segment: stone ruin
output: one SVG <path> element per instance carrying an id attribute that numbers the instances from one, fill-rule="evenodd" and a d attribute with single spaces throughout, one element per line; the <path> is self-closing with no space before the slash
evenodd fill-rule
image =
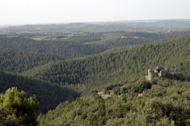
<path id="1" fill-rule="evenodd" d="M 147 80 L 153 82 L 155 77 L 166 77 L 169 73 L 169 72 L 168 68 L 160 67 L 154 67 L 156 68 L 152 68 L 148 69 L 148 75 L 146 77 Z"/>

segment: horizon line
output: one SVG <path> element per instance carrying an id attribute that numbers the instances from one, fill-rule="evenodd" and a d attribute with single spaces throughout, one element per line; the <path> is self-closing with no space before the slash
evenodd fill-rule
<path id="1" fill-rule="evenodd" d="M 54 22 L 50 23 L 52 22 L 47 23 L 49 22 L 43 23 L 29 23 L 13 24 L 0 24 L 0 27 L 4 27 L 19 26 L 23 26 L 38 25 L 62 25 L 66 24 L 64 25 L 69 24 L 89 24 L 87 23 L 91 24 L 106 23 L 111 23 L 124 22 L 122 23 L 127 22 L 127 23 L 138 22 L 149 22 L 164 21 L 190 21 L 190 19 L 139 19 L 137 20 L 116 20 L 110 21 L 112 20 L 108 21 L 78 21 L 62 22 Z"/>

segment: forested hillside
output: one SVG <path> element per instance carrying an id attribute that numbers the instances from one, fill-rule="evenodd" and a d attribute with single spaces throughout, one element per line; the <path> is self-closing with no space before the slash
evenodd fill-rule
<path id="1" fill-rule="evenodd" d="M 140 126 L 138 125 L 147 126 L 190 126 L 190 106 L 189 102 L 190 90 L 189 92 L 190 84 L 190 75 L 189 71 L 190 64 L 189 60 L 190 48 L 190 36 L 182 37 L 165 40 L 152 44 L 148 44 L 136 47 L 129 48 L 123 49 L 125 50 L 115 52 L 92 57 L 75 60 L 72 60 L 46 65 L 40 68 L 34 69 L 36 70 L 40 69 L 41 73 L 33 70 L 34 74 L 32 76 L 41 78 L 46 77 L 44 80 L 55 81 L 51 78 L 56 78 L 59 75 L 65 75 L 61 73 L 67 72 L 66 75 L 72 74 L 69 70 L 73 70 L 84 78 L 84 80 L 75 80 L 79 83 L 84 83 L 98 85 L 98 81 L 106 87 L 102 88 L 95 88 L 85 95 L 70 103 L 65 101 L 54 110 L 49 111 L 46 115 L 39 115 L 38 120 L 40 126 L 57 126 L 61 125 L 65 126 L 69 125 L 78 126 L 78 125 L 85 126 L 103 126 L 101 125 L 110 126 Z M 161 77 L 157 77 L 155 82 L 150 82 L 145 79 L 145 75 L 147 72 L 148 68 L 161 65 L 168 67 L 172 74 L 172 76 Z M 91 81 L 85 81 L 89 79 L 94 79 Z M 137 78 L 132 80 L 129 79 L 135 77 Z M 68 79 L 69 80 L 73 80 L 76 78 Z M 83 71 L 80 73 L 76 72 L 78 71 Z M 110 83 L 115 82 L 115 85 Z M 105 84 L 110 82 L 107 86 Z M 75 69 L 77 68 L 83 68 L 81 69 Z M 64 76 L 60 77 L 64 79 Z"/>
<path id="2" fill-rule="evenodd" d="M 127 47 L 119 51 L 117 50 L 114 54 L 114 51 L 95 56 L 70 60 L 65 60 L 47 64 L 27 71 L 21 74 L 30 77 L 37 78 L 62 85 L 75 84 L 82 84 L 98 86 L 102 85 L 106 83 L 113 83 L 124 82 L 132 78 L 134 79 L 146 74 L 147 69 L 153 66 L 165 66 L 175 72 L 178 72 L 190 75 L 188 67 L 189 63 L 190 54 L 189 49 L 190 51 L 190 37 L 188 36 L 186 37 L 182 37 L 164 40 L 157 43 L 151 44 L 147 44 L 139 46 L 131 47 L 132 48 Z"/>
<path id="3" fill-rule="evenodd" d="M 97 54 L 113 48 L 131 45 L 143 44 L 144 43 L 151 42 L 162 39 L 175 37 L 189 34 L 189 31 L 179 31 L 155 33 L 143 32 L 125 32 L 119 31 L 121 32 L 113 32 L 87 33 L 83 32 L 74 34 L 75 33 L 68 33 L 50 34 L 43 33 L 45 34 L 38 34 L 34 33 L 26 34 L 17 34 L 17 33 L 5 35 L 1 35 L 0 38 L 0 48 L 7 48 L 16 49 L 21 51 L 37 53 L 45 53 L 43 54 L 58 56 L 62 58 L 74 58 L 89 55 Z"/>
<path id="4" fill-rule="evenodd" d="M 33 53 L 22 51 L 17 50 L 13 49 L 0 48 L 1 52 L 0 50 L 0 70 L 3 71 L 20 72 L 22 72 L 30 69 L 36 66 L 45 64 L 51 61 L 54 61 L 62 59 L 56 56 L 50 55 L 49 55 L 38 53 Z"/>
<path id="5" fill-rule="evenodd" d="M 38 118 L 39 126 L 57 126 L 61 125 L 66 126 L 68 125 L 79 126 L 77 125 L 86 126 L 140 126 L 138 125 L 145 126 L 190 126 L 190 106 L 189 102 L 190 90 L 189 92 L 190 85 L 190 81 L 182 81 L 174 79 L 162 78 L 158 78 L 157 83 L 152 85 L 151 83 L 143 79 L 143 75 L 142 78 L 136 81 L 123 83 L 119 90 L 115 91 L 109 88 L 110 91 L 114 91 L 114 94 L 107 93 L 110 97 L 105 99 L 98 95 L 96 91 L 89 94 L 78 99 L 71 103 L 65 102 L 61 104 L 54 110 L 49 111 L 46 115 L 40 115 Z M 147 85 L 150 84 L 150 86 Z"/>
<path id="6" fill-rule="evenodd" d="M 4 125 L 8 119 L 7 125 L 12 124 L 18 125 L 23 121 L 19 117 L 21 112 L 22 119 L 30 120 L 30 116 L 25 116 L 22 112 L 33 110 L 31 125 L 37 125 L 36 120 L 37 115 L 38 117 L 39 126 L 126 126 L 190 126 L 190 65 L 190 39 L 189 22 L 168 21 L 152 22 L 114 23 L 80 24 L 54 25 L 44 25 L 13 27 L 4 28 L 0 29 L 0 124 Z M 162 66 L 169 69 L 169 76 L 156 76 L 154 81 L 149 81 L 145 79 L 148 69 L 158 66 Z M 34 106 L 29 109 L 24 109 L 29 105 Z M 19 106 L 14 107 L 14 100 L 17 105 Z M 39 107 L 36 115 L 36 111 L 39 102 Z M 21 90 L 26 91 L 26 96 Z M 27 120 L 26 122 L 20 124 L 27 124 Z M 12 106 L 5 106 L 10 104 Z"/>
<path id="7" fill-rule="evenodd" d="M 95 35 L 90 35 L 92 34 L 86 35 L 78 35 L 64 38 L 65 36 L 63 35 L 51 36 L 51 34 L 49 35 L 41 35 L 37 36 L 35 35 L 33 36 L 29 34 L 30 35 L 20 36 L 16 35 L 10 36 L 1 36 L 0 39 L 0 47 L 5 48 L 12 48 L 21 50 L 26 51 L 38 53 L 43 53 L 51 55 L 63 57 L 63 58 L 68 57 L 73 57 L 85 55 L 88 55 L 100 52 L 104 49 L 101 48 L 101 46 L 94 46 L 86 44 L 82 44 L 85 42 L 89 42 L 99 40 L 99 34 Z"/>
<path id="8" fill-rule="evenodd" d="M 26 78 L 16 75 L 8 73 L 0 72 L 0 93 L 2 93 L 11 87 L 16 87 L 20 90 L 25 90 L 23 91 L 27 92 L 27 96 L 31 96 L 35 94 L 38 100 L 40 105 L 39 106 L 38 113 L 45 113 L 49 110 L 55 108 L 60 102 L 68 100 L 69 101 L 71 101 L 75 99 L 79 94 L 76 92 L 70 89 L 65 88 L 61 88 L 55 85 L 53 85 L 49 83 L 39 81 Z"/>

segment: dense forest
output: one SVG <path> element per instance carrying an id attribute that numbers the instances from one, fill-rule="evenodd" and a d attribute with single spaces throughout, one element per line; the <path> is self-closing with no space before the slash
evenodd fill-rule
<path id="1" fill-rule="evenodd" d="M 109 96 L 108 98 L 104 97 L 95 89 L 83 97 L 79 98 L 75 101 L 70 103 L 64 102 L 58 106 L 55 110 L 49 112 L 45 115 L 41 115 L 38 117 L 39 125 L 44 125 L 48 126 L 53 125 L 57 126 L 58 125 L 80 125 L 89 126 L 87 125 L 97 126 L 108 125 L 106 126 L 144 125 L 165 125 L 188 126 L 190 123 L 189 121 L 190 117 L 189 95 L 190 91 L 188 90 L 190 85 L 189 78 L 190 80 L 189 65 L 189 53 L 190 37 L 181 37 L 179 38 L 171 39 L 156 43 L 152 44 L 148 44 L 137 47 L 127 50 L 123 51 L 119 51 L 119 56 L 118 53 L 106 54 L 101 56 L 116 55 L 115 57 L 121 56 L 126 56 L 127 53 L 123 55 L 121 52 L 133 52 L 129 54 L 133 59 L 127 58 L 126 59 L 131 61 L 136 60 L 130 64 L 135 64 L 134 66 L 139 66 L 135 68 L 131 68 L 137 71 L 129 71 L 126 73 L 130 73 L 134 76 L 139 77 L 135 80 L 127 80 L 128 76 L 126 76 L 126 81 L 110 85 L 102 89 L 103 94 Z M 163 78 L 157 78 L 156 83 L 151 83 L 144 79 L 145 70 L 150 66 L 161 65 L 159 64 L 169 67 L 172 72 L 179 73 L 175 77 Z M 104 66 L 110 66 L 107 61 L 102 68 L 109 69 Z M 123 57 L 120 59 L 112 60 L 110 61 L 115 61 L 122 62 Z M 113 76 L 117 78 L 122 75 L 116 74 Z M 104 61 L 108 60 L 104 57 L 103 59 L 98 61 Z M 113 80 L 110 76 L 110 82 L 107 80 L 110 84 Z M 100 78 L 97 78 L 91 82 L 91 83 L 98 79 Z M 99 69 L 97 68 L 92 70 L 95 71 Z M 106 75 L 113 72 L 109 71 Z M 99 63 L 103 66 L 103 62 Z M 122 67 L 121 63 L 118 66 Z M 114 72 L 118 71 L 115 68 Z M 92 66 L 90 68 L 95 65 L 89 64 Z M 71 61 L 68 63 L 71 64 Z M 171 54 L 175 53 L 175 55 Z M 125 64 L 128 66 L 129 64 Z M 113 66 L 110 68 L 114 68 Z M 118 80 L 115 82 L 119 82 Z M 147 61 L 149 62 L 142 62 Z"/>
<path id="2" fill-rule="evenodd" d="M 124 126 L 171 126 L 190 126 L 190 63 L 190 33 L 188 21 L 167 21 L 133 22 L 118 22 L 86 24 L 81 23 L 72 24 L 15 26 L 0 28 L 0 125 L 5 126 L 19 126 L 23 125 L 40 126 Z M 155 77 L 153 81 L 146 80 L 147 70 L 157 66 L 162 66 L 169 69 L 169 76 L 161 76 Z"/>
<path id="3" fill-rule="evenodd" d="M 173 71 L 182 73 L 189 74 L 189 70 L 187 65 L 189 64 L 188 58 L 189 60 L 190 41 L 190 37 L 189 36 L 185 37 L 181 37 L 174 39 L 169 39 L 157 42 L 157 43 L 138 46 L 132 47 L 131 48 L 127 47 L 119 51 L 114 51 L 111 53 L 105 53 L 100 55 L 77 59 L 60 61 L 51 63 L 41 66 L 34 68 L 21 74 L 29 77 L 38 78 L 49 82 L 56 83 L 61 85 L 76 84 L 96 85 L 100 86 L 102 84 L 115 82 L 115 83 L 119 82 L 123 82 L 128 80 L 137 78 L 145 74 L 148 68 L 154 66 L 159 65 L 163 65 L 170 68 Z M 186 69 L 183 68 L 187 67 Z"/>
<path id="4" fill-rule="evenodd" d="M 138 125 L 147 126 L 145 125 L 154 126 L 188 126 L 190 123 L 190 109 L 189 100 L 190 91 L 188 90 L 190 87 L 190 81 L 180 81 L 176 80 L 164 79 L 160 78 L 157 83 L 150 89 L 142 88 L 142 96 L 136 89 L 145 83 L 143 79 L 136 81 L 132 83 L 124 83 L 119 92 L 106 99 L 104 99 L 97 94 L 97 92 L 93 92 L 90 94 L 82 97 L 71 103 L 65 102 L 61 104 L 54 110 L 50 111 L 45 115 L 40 115 L 38 118 L 40 126 L 57 126 L 61 125 L 65 126 L 69 125 L 78 126 L 76 125 L 87 126 L 100 126 L 104 125 L 109 126 L 140 126 Z M 127 92 L 122 91 L 125 89 Z"/>
<path id="5" fill-rule="evenodd" d="M 16 34 L 0 35 L 0 48 L 3 48 L 16 49 L 20 51 L 30 52 L 35 53 L 42 53 L 48 55 L 52 55 L 63 58 L 73 58 L 90 55 L 97 54 L 113 48 L 126 46 L 129 45 L 134 45 L 141 44 L 149 42 L 151 42 L 162 39 L 175 37 L 183 35 L 189 35 L 190 31 L 183 31 L 163 32 L 159 33 L 159 32 L 154 33 L 144 32 L 124 32 L 120 32 L 90 33 L 70 33 L 48 34 L 20 34 Z"/>
<path id="6" fill-rule="evenodd" d="M 36 66 L 37 66 L 48 63 L 48 62 L 53 61 L 54 61 L 58 60 L 63 59 L 56 56 L 43 54 L 41 53 L 33 53 L 17 50 L 14 49 L 0 48 L 1 52 L 0 50 L 0 70 L 3 71 L 7 71 L 16 72 L 16 73 L 25 71 L 30 69 Z"/>

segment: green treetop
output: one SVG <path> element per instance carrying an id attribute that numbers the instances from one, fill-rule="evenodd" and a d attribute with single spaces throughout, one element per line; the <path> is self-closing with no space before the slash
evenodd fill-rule
<path id="1" fill-rule="evenodd" d="M 26 97 L 26 93 L 23 91 L 17 91 L 19 90 L 15 87 L 11 87 L 13 88 L 6 89 L 8 90 L 3 94 L 0 95 L 0 114 L 1 112 L 0 121 L 3 117 L 5 119 L 1 121 L 2 125 L 7 125 L 7 123 L 11 123 L 12 120 L 13 122 L 13 118 L 15 118 L 14 121 L 19 123 L 17 124 L 19 125 L 23 124 L 21 125 L 33 126 L 37 125 L 36 120 L 36 113 L 39 103 L 35 96 L 32 96 L 28 98 Z"/>

